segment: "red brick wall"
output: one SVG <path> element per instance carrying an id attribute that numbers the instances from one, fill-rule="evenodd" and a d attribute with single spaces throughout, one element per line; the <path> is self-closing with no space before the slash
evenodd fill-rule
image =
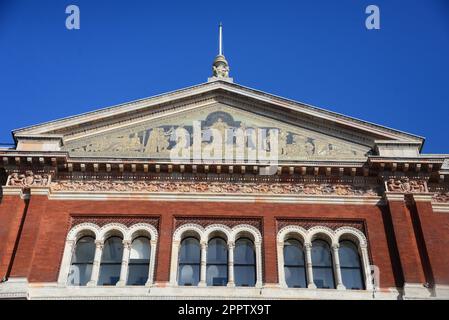
<path id="1" fill-rule="evenodd" d="M 14 258 L 13 256 L 17 243 L 21 225 L 25 213 L 26 201 L 17 196 L 5 196 L 0 199 L 0 279 L 7 277 L 10 270 L 11 262 Z"/>
<path id="2" fill-rule="evenodd" d="M 361 219 L 365 220 L 369 242 L 370 253 L 374 264 L 381 269 L 381 287 L 394 287 L 397 283 L 397 275 L 393 267 L 395 259 L 387 234 L 384 223 L 386 213 L 385 208 L 369 205 L 315 205 L 293 204 L 198 202 L 178 202 L 128 201 L 74 201 L 48 200 L 46 196 L 39 196 L 33 195 L 31 198 L 22 234 L 10 276 L 26 276 L 32 282 L 51 282 L 57 280 L 60 265 L 64 248 L 65 239 L 69 228 L 70 214 L 83 215 L 143 215 L 161 215 L 155 281 L 161 283 L 169 282 L 169 270 L 174 216 L 200 216 L 205 214 L 209 216 L 244 217 L 261 218 L 263 223 L 264 269 L 264 283 L 277 283 L 276 230 L 276 218 L 294 218 L 298 217 L 318 219 L 323 218 L 340 219 Z M 15 200 L 11 199 L 0 204 L 0 213 L 8 211 L 8 203 Z M 3 257 L 3 248 L 1 253 Z"/>
<path id="3" fill-rule="evenodd" d="M 449 284 L 449 213 L 443 213 L 433 212 L 432 206 L 430 201 L 426 201 L 424 202 L 416 202 L 416 209 L 423 237 L 424 250 L 423 254 L 427 255 L 427 257 L 430 269 L 430 277 L 429 281 L 439 284 Z"/>

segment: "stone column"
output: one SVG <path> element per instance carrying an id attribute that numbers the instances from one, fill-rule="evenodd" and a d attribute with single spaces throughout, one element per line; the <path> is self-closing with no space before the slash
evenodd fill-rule
<path id="1" fill-rule="evenodd" d="M 339 290 L 344 290 L 346 289 L 344 285 L 343 284 L 340 266 L 339 255 L 339 244 L 333 244 L 332 247 L 332 254 L 334 265 L 333 265 L 336 283 L 336 288 Z"/>
<path id="2" fill-rule="evenodd" d="M 206 280 L 207 259 L 207 253 L 208 243 L 206 242 L 201 242 L 201 255 L 200 274 L 200 281 L 198 285 L 199 286 L 203 287 L 207 285 Z"/>
<path id="3" fill-rule="evenodd" d="M 228 281 L 227 286 L 230 287 L 235 287 L 234 272 L 234 253 L 235 243 L 231 241 L 228 244 Z"/>
<path id="4" fill-rule="evenodd" d="M 172 286 L 176 286 L 177 284 L 178 264 L 178 258 L 180 242 L 179 240 L 174 240 L 172 243 L 172 250 L 170 268 L 170 285 Z"/>
<path id="5" fill-rule="evenodd" d="M 288 288 L 285 277 L 284 264 L 284 241 L 281 241 L 277 243 L 277 259 L 278 263 L 279 285 L 284 288 Z"/>
<path id="6" fill-rule="evenodd" d="M 65 286 L 67 283 L 69 272 L 71 266 L 71 262 L 74 252 L 76 248 L 76 244 L 75 240 L 67 240 L 65 246 L 61 267 L 58 279 L 58 285 L 61 286 Z"/>
<path id="7" fill-rule="evenodd" d="M 254 285 L 258 288 L 260 288 L 263 286 L 262 271 L 262 247 L 261 242 L 257 242 L 255 243 L 256 255 L 256 285 Z"/>
<path id="8" fill-rule="evenodd" d="M 317 288 L 315 284 L 314 283 L 313 275 L 312 258 L 312 254 L 311 252 L 312 248 L 312 244 L 310 243 L 305 243 L 305 247 L 306 261 L 306 266 L 307 280 L 308 284 L 307 287 L 311 289 L 315 289 Z"/>
<path id="9" fill-rule="evenodd" d="M 153 284 L 155 264 L 155 260 L 156 252 L 157 241 L 155 240 L 151 240 L 150 243 L 151 248 L 150 255 L 150 259 L 149 270 L 148 279 L 145 285 L 146 286 L 152 286 Z"/>
<path id="10" fill-rule="evenodd" d="M 121 267 L 120 278 L 116 285 L 117 286 L 125 286 L 127 281 L 128 269 L 130 254 L 131 246 L 132 244 L 130 240 L 123 240 L 123 249 L 122 262 Z"/>
<path id="11" fill-rule="evenodd" d="M 362 246 L 360 246 L 361 256 L 362 263 L 365 280 L 365 284 L 366 290 L 370 291 L 374 290 L 373 279 L 371 270 L 371 266 L 369 260 L 368 252 L 366 244 Z"/>
<path id="12" fill-rule="evenodd" d="M 98 282 L 99 276 L 100 266 L 104 245 L 104 241 L 102 240 L 97 240 L 95 241 L 96 247 L 94 259 L 91 277 L 91 279 L 88 283 L 87 286 L 96 286 Z"/>

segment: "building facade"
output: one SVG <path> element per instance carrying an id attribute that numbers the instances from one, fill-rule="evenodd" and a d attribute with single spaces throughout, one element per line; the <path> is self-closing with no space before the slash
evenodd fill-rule
<path id="1" fill-rule="evenodd" d="M 15 147 L 0 149 L 0 170 L 2 190 L 0 204 L 0 298 L 55 299 L 273 299 L 449 299 L 449 154 L 422 154 L 423 138 L 293 101 L 235 84 L 229 76 L 229 66 L 221 51 L 213 63 L 213 75 L 206 83 L 160 95 L 68 118 L 13 131 Z"/>

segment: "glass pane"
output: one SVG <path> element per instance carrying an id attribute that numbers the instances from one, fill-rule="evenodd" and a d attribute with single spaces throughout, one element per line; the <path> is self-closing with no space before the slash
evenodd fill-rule
<path id="1" fill-rule="evenodd" d="M 200 271 L 200 266 L 198 265 L 180 265 L 179 270 L 178 284 L 181 285 L 190 286 L 194 286 L 198 285 L 199 281 Z"/>
<path id="2" fill-rule="evenodd" d="M 318 288 L 322 288 L 335 289 L 334 279 L 333 275 L 333 271 L 332 268 L 324 268 L 314 267 L 313 270 L 313 274 L 314 282 L 317 287 Z"/>
<path id="3" fill-rule="evenodd" d="M 120 278 L 121 264 L 101 264 L 100 269 L 100 273 L 99 278 L 98 285 L 112 285 L 110 286 L 116 285 Z"/>
<path id="4" fill-rule="evenodd" d="M 145 285 L 148 279 L 149 268 L 149 264 L 130 264 L 129 267 L 127 285 Z"/>
<path id="5" fill-rule="evenodd" d="M 191 263 L 195 264 L 196 263 L 200 263 L 200 257 L 201 253 L 200 244 L 198 240 L 194 238 L 187 238 L 182 241 L 181 246 L 179 262 L 182 263 Z"/>
<path id="6" fill-rule="evenodd" d="M 137 237 L 132 243 L 130 255 L 130 260 L 136 259 L 143 260 L 149 260 L 150 258 L 150 241 L 148 238 L 144 237 Z"/>
<path id="7" fill-rule="evenodd" d="M 228 281 L 227 273 L 228 269 L 228 265 L 208 265 L 207 268 L 206 273 L 206 277 L 207 285 L 210 286 L 226 286 Z"/>
<path id="8" fill-rule="evenodd" d="M 312 248 L 312 264 L 313 266 L 330 267 L 332 266 L 332 260 L 329 246 L 326 241 L 320 240 L 315 240 L 317 241 L 313 241 Z"/>
<path id="9" fill-rule="evenodd" d="M 222 263 L 227 264 L 228 256 L 227 245 L 225 241 L 223 239 L 219 238 L 214 238 L 209 241 L 208 245 L 207 254 L 207 263 L 218 264 Z"/>
<path id="10" fill-rule="evenodd" d="M 363 290 L 364 286 L 362 276 L 360 269 L 341 269 L 341 270 L 343 281 L 344 286 L 348 289 L 359 290 Z"/>
<path id="11" fill-rule="evenodd" d="M 123 250 L 123 246 L 122 239 L 118 237 L 110 237 L 105 243 L 103 250 L 102 257 L 102 263 L 105 262 L 114 263 L 118 263 L 122 261 Z"/>
<path id="12" fill-rule="evenodd" d="M 294 266 L 304 266 L 304 252 L 302 246 L 300 242 L 296 240 L 289 240 L 285 242 L 284 249 L 284 263 L 285 265 Z"/>
<path id="13" fill-rule="evenodd" d="M 91 278 L 92 268 L 93 264 L 79 264 L 75 265 L 72 265 L 70 269 L 68 279 L 68 283 L 69 285 L 78 286 L 85 286 L 89 282 Z"/>
<path id="14" fill-rule="evenodd" d="M 341 267 L 351 267 L 360 268 L 360 260 L 357 248 L 352 242 L 348 241 L 342 241 L 340 244 L 339 252 L 340 262 Z"/>
<path id="15" fill-rule="evenodd" d="M 239 266 L 235 265 L 234 268 L 235 278 L 235 282 L 236 286 L 255 286 L 256 276 L 256 271 L 255 266 Z"/>
<path id="16" fill-rule="evenodd" d="M 94 259 L 95 251 L 95 247 L 94 238 L 92 237 L 86 236 L 88 237 L 83 237 L 76 243 L 76 247 L 72 261 L 72 263 L 92 263 Z"/>
<path id="17" fill-rule="evenodd" d="M 251 240 L 247 239 L 238 239 L 235 245 L 234 254 L 234 263 L 237 264 L 255 264 L 255 253 L 253 243 Z"/>
<path id="18" fill-rule="evenodd" d="M 285 267 L 284 269 L 285 275 L 285 279 L 288 287 L 295 288 L 306 288 L 306 275 L 305 268 L 303 267 Z"/>

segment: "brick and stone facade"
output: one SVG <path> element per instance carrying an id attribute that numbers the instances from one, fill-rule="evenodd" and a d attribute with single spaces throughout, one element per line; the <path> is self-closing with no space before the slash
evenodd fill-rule
<path id="1" fill-rule="evenodd" d="M 0 171 L 2 186 L 0 203 L 0 298 L 59 299 L 126 298 L 131 299 L 195 298 L 364 299 L 448 299 L 449 293 L 449 155 L 421 155 L 422 138 L 321 110 L 240 86 L 224 79 L 214 78 L 208 83 L 84 115 L 14 131 L 16 147 L 0 149 Z M 240 161 L 192 159 L 185 161 L 170 161 L 167 151 L 174 147 L 167 137 L 171 127 L 188 127 L 188 120 L 199 120 L 205 127 L 216 128 L 247 125 L 279 128 L 285 137 L 279 148 L 279 160 L 272 175 L 261 174 L 264 163 L 245 159 Z M 67 286 L 67 272 L 79 232 L 91 232 L 96 238 L 97 250 L 101 250 L 104 239 L 110 232 L 120 233 L 126 246 L 136 232 L 148 232 L 152 248 L 150 278 L 145 286 L 126 286 L 126 268 L 116 286 L 102 287 L 93 282 L 85 287 Z M 243 234 L 255 242 L 257 277 L 256 287 L 237 287 L 230 281 L 226 287 L 208 287 L 202 281 L 199 286 L 183 287 L 176 284 L 179 243 L 186 234 L 196 234 L 201 242 L 202 252 L 206 252 L 210 234 L 223 233 L 231 252 L 237 239 Z M 316 238 L 325 239 L 331 245 L 336 282 L 341 285 L 335 289 L 316 289 L 311 280 L 308 288 L 288 288 L 285 284 L 282 251 L 287 236 L 297 236 L 308 251 Z M 343 239 L 354 240 L 359 248 L 366 290 L 352 290 L 342 285 L 338 262 L 339 242 Z M 313 277 L 313 266 L 307 261 L 308 276 Z M 129 263 L 124 257 L 122 269 Z M 100 261 L 95 259 L 93 270 Z M 203 255 L 201 269 L 206 261 Z"/>

